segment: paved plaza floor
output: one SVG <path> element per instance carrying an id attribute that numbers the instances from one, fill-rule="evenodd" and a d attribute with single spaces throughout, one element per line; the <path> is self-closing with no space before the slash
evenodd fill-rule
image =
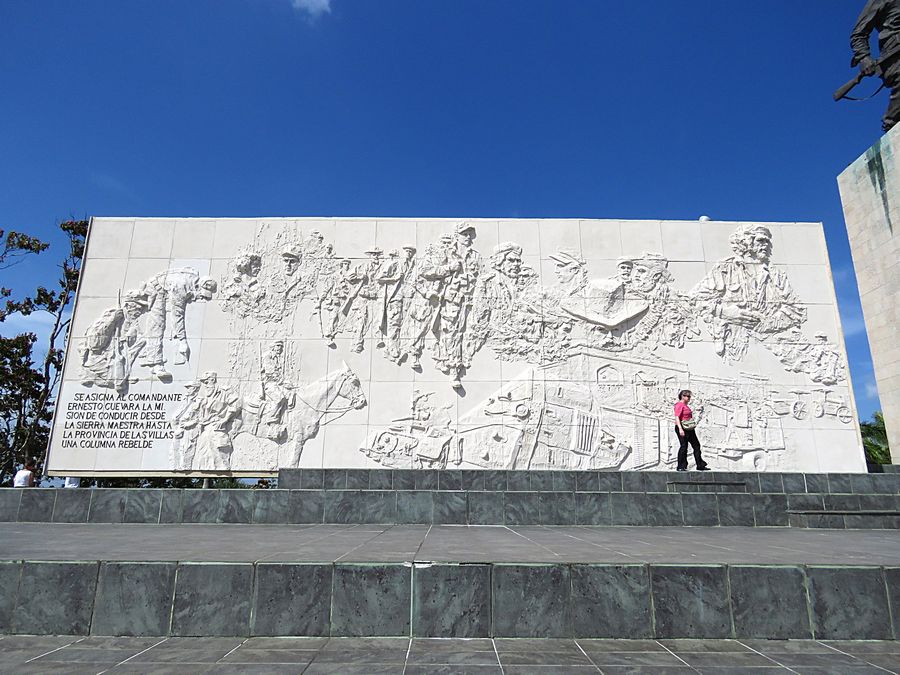
<path id="1" fill-rule="evenodd" d="M 717 640 L 424 639 L 383 638 L 98 638 L 9 636 L 0 639 L 0 672 L 25 674 L 59 672 L 78 674 L 121 673 L 211 673 L 272 673 L 396 675 L 452 674 L 469 675 L 542 675 L 605 673 L 609 675 L 632 673 L 655 675 L 708 673 L 761 675 L 773 673 L 856 675 L 900 673 L 900 642 Z"/>
<path id="2" fill-rule="evenodd" d="M 46 524 L 4 523 L 0 525 L 0 560 L 52 560 L 271 562 L 496 562 L 734 564 L 794 564 L 894 566 L 900 564 L 900 535 L 892 530 L 827 530 L 782 528 L 690 527 L 461 526 L 445 525 L 213 525 Z"/>

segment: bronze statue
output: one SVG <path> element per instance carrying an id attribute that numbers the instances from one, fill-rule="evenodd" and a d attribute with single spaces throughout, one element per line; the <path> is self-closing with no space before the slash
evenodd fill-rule
<path id="1" fill-rule="evenodd" d="M 851 67 L 860 66 L 859 74 L 835 93 L 835 100 L 846 98 L 849 91 L 865 77 L 877 75 L 883 80 L 883 86 L 892 90 L 888 109 L 883 119 L 883 127 L 886 132 L 900 121 L 900 0 L 868 0 L 851 34 L 851 46 L 854 54 L 851 63 Z M 878 32 L 879 46 L 879 56 L 877 60 L 872 56 L 870 49 L 870 36 L 873 30 Z"/>

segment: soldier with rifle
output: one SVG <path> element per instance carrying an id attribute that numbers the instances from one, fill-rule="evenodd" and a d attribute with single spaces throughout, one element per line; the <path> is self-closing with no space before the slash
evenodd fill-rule
<path id="1" fill-rule="evenodd" d="M 883 119 L 883 130 L 888 131 L 900 121 L 900 0 L 868 0 L 851 34 L 851 46 L 854 54 L 850 66 L 859 66 L 860 70 L 858 75 L 833 94 L 836 101 L 846 98 L 853 100 L 847 94 L 866 77 L 877 75 L 883 80 L 883 86 L 892 90 L 888 109 Z M 878 59 L 873 58 L 870 48 L 870 36 L 873 31 L 878 31 L 879 51 Z"/>

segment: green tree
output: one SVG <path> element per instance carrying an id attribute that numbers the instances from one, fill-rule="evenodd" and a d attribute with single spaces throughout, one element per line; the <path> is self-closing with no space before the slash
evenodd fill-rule
<path id="1" fill-rule="evenodd" d="M 871 421 L 861 422 L 860 427 L 867 461 L 871 464 L 891 464 L 891 458 L 885 422 L 882 412 L 876 410 Z"/>
<path id="2" fill-rule="evenodd" d="M 5 301 L 0 309 L 0 322 L 16 312 L 26 316 L 38 313 L 45 313 L 49 318 L 47 335 L 40 338 L 32 331 L 9 337 L 0 337 L 0 485 L 9 485 L 17 467 L 30 457 L 36 459 L 39 474 L 45 462 L 55 399 L 61 377 L 65 343 L 71 321 L 71 308 L 81 267 L 88 221 L 73 221 L 62 222 L 59 227 L 66 236 L 67 250 L 59 264 L 60 273 L 54 287 L 39 286 L 33 294 L 17 299 L 13 297 L 13 289 L 0 287 L 0 295 Z M 49 244 L 28 235 L 0 230 L 0 271 L 21 263 L 30 255 L 37 255 L 47 250 Z"/>

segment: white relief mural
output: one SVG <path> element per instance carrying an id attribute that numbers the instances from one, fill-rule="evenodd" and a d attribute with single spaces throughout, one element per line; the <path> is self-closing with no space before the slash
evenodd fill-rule
<path id="1" fill-rule="evenodd" d="M 201 277 L 197 270 L 190 268 L 165 270 L 151 277 L 138 289 L 130 290 L 120 296 L 117 306 L 108 308 L 90 327 L 81 347 L 84 386 L 96 385 L 124 393 L 131 381 L 135 361 L 150 370 L 154 376 L 163 381 L 170 381 L 173 377 L 166 369 L 167 358 L 163 350 L 164 341 L 169 340 L 175 347 L 175 364 L 186 364 L 190 359 L 192 353 L 184 319 L 189 303 L 210 301 L 217 289 L 216 281 L 208 277 Z"/>
<path id="2" fill-rule="evenodd" d="M 381 230 L 377 221 L 229 221 L 231 240 L 217 236 L 207 246 L 228 256 L 141 264 L 149 273 L 141 282 L 110 289 L 89 275 L 105 261 L 89 257 L 77 308 L 71 362 L 77 361 L 77 375 L 66 375 L 62 409 L 73 425 L 57 416 L 52 463 L 70 471 L 90 455 L 95 470 L 112 455 L 134 472 L 267 473 L 282 467 L 344 466 L 412 468 L 579 469 L 669 469 L 678 443 L 669 418 L 678 389 L 693 388 L 705 453 L 716 470 L 782 470 L 859 464 L 855 418 L 834 303 L 804 301 L 794 284 L 807 288 L 808 270 L 776 257 L 776 234 L 791 226 L 722 223 L 711 245 L 723 254 L 708 262 L 674 245 L 628 254 L 623 222 L 621 250 L 603 258 L 588 257 L 596 244 L 565 236 L 564 221 L 542 221 L 535 227 L 486 221 L 401 221 Z M 822 458 L 829 434 L 848 457 Z M 141 414 L 153 415 L 155 434 L 138 433 Z"/>

